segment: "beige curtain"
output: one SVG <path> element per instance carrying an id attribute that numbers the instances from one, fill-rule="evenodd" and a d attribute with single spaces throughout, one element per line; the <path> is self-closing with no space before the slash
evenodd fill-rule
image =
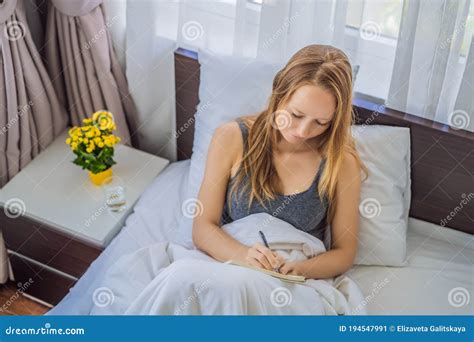
<path id="1" fill-rule="evenodd" d="M 24 0 L 3 0 L 0 6 L 0 37 L 1 44 L 0 63 L 0 188 L 6 183 L 35 157 L 39 152 L 45 148 L 70 124 L 77 125 L 81 123 L 82 119 L 101 109 L 108 110 L 114 114 L 118 132 L 123 142 L 138 147 L 138 140 L 136 122 L 136 109 L 128 89 L 127 81 L 114 53 L 109 30 L 114 21 L 106 22 L 101 0 L 52 0 L 49 4 L 45 39 L 36 40 L 45 42 L 45 46 L 35 46 L 28 26 Z M 9 265 L 3 237 L 0 230 L 0 283 L 6 282 L 9 277 Z M 37 49 L 43 52 L 46 68 Z"/>
<path id="2" fill-rule="evenodd" d="M 1 35 L 0 76 L 0 188 L 7 182 L 53 141 L 56 136 L 64 130 L 67 124 L 67 115 L 61 107 L 46 69 L 31 37 L 26 18 L 25 10 L 23 1 L 9 0 L 3 2 L 0 8 L 0 31 Z M 5 282 L 8 277 L 8 265 L 3 238 L 0 233 L 0 282 Z"/>
<path id="3" fill-rule="evenodd" d="M 98 110 L 104 109 L 113 112 L 117 127 L 117 133 L 125 143 L 138 147 L 137 124 L 137 115 L 135 106 L 128 90 L 127 82 L 113 49 L 109 29 L 114 23 L 114 18 L 106 21 L 102 4 L 102 0 L 52 0 L 49 7 L 46 34 L 46 58 L 50 74 L 56 91 L 61 102 L 68 110 L 73 125 L 78 125 L 83 119 Z"/>

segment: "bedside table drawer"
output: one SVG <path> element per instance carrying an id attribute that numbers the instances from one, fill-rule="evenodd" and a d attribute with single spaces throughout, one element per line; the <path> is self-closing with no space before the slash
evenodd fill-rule
<path id="1" fill-rule="evenodd" d="M 25 216 L 18 217 L 13 219 L 6 216 L 3 210 L 0 210 L 0 224 L 7 249 L 8 249 L 32 259 L 38 262 L 78 278 L 84 273 L 92 262 L 103 252 L 101 248 L 90 245 L 85 242 L 45 225 Z"/>
<path id="2" fill-rule="evenodd" d="M 70 288 L 75 284 L 76 280 L 74 280 L 61 274 L 48 269 L 41 265 L 24 258 L 18 255 L 9 253 L 8 256 L 12 266 L 16 283 L 18 290 L 50 304 L 55 305 L 59 303 L 64 296 L 68 293 Z"/>

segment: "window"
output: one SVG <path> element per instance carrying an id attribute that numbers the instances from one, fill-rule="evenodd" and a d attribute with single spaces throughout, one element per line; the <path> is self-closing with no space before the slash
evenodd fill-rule
<path id="1" fill-rule="evenodd" d="M 223 54 L 237 54 L 249 57 L 256 57 L 258 49 L 261 15 L 265 0 L 212 0 L 185 0 L 181 1 L 161 0 L 156 7 L 157 24 L 156 34 L 177 41 L 180 46 L 191 49 L 204 48 Z M 383 100 L 387 98 L 393 69 L 404 0 L 352 0 L 347 2 L 344 35 L 344 50 L 350 55 L 352 64 L 359 65 L 359 72 L 354 87 L 355 91 Z M 461 50 L 463 58 L 459 62 L 463 67 L 474 29 L 474 0 L 471 4 L 469 20 L 457 28 L 458 34 L 465 34 Z M 285 2 L 288 0 L 267 0 L 271 1 L 284 1 L 289 7 L 304 4 L 303 0 L 296 2 Z M 336 3 L 334 1 L 332 11 L 334 15 Z"/>

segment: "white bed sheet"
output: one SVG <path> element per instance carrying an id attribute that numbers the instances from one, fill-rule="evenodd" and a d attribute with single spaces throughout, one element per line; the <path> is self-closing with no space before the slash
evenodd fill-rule
<path id="1" fill-rule="evenodd" d="M 474 315 L 474 309 L 471 297 L 474 287 L 474 236 L 472 235 L 409 217 L 407 240 L 407 267 L 355 266 L 347 273 L 360 287 L 368 302 L 367 311 L 369 315 Z"/>
<path id="2" fill-rule="evenodd" d="M 474 279 L 473 272 L 474 248 L 474 236 L 419 220 L 410 218 L 408 233 L 408 267 L 354 266 L 347 274 L 358 284 L 367 299 L 360 305 L 365 305 L 369 314 L 376 315 L 414 315 L 421 314 L 430 315 L 473 314 L 473 306 L 470 296 L 473 290 Z M 93 303 L 93 292 L 100 287 L 105 271 L 121 256 L 159 241 L 169 241 L 182 244 L 183 237 L 178 230 L 179 222 L 182 217 L 181 206 L 185 196 L 190 162 L 187 160 L 170 164 L 156 179 L 139 200 L 120 233 L 80 279 L 63 300 L 45 315 L 88 315 Z M 450 290 L 452 295 L 451 303 L 449 299 Z M 458 306 L 466 301 L 466 305 Z"/>

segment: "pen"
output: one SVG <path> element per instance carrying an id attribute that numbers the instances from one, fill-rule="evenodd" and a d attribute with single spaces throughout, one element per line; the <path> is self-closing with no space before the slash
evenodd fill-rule
<path id="1" fill-rule="evenodd" d="M 269 249 L 270 249 L 270 248 L 268 244 L 267 240 L 263 232 L 259 230 L 259 233 L 262 239 L 265 246 Z M 279 272 L 279 268 L 280 267 L 272 269 L 276 272 Z"/>

